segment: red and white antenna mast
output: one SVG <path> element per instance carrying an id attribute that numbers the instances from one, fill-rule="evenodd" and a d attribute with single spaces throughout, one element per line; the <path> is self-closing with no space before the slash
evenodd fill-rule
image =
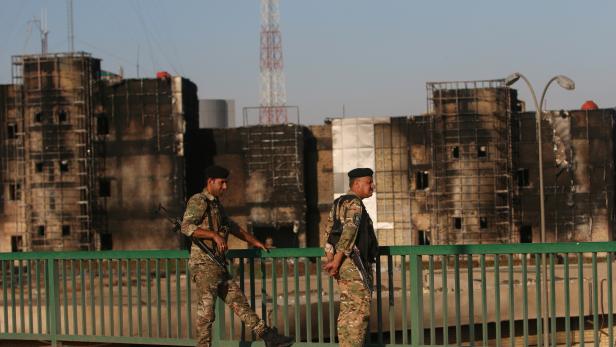
<path id="1" fill-rule="evenodd" d="M 261 77 L 260 92 L 260 110 L 259 119 L 261 124 L 274 124 L 287 123 L 286 94 L 285 80 L 283 72 L 283 63 L 282 40 L 279 23 L 280 14 L 279 9 L 279 0 L 261 0 L 261 14 L 262 20 L 260 41 L 260 73 Z"/>

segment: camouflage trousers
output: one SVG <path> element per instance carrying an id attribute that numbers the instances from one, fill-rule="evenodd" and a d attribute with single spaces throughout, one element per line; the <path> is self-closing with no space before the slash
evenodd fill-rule
<path id="1" fill-rule="evenodd" d="M 370 313 L 371 298 L 371 294 L 369 290 L 365 288 L 360 276 L 359 272 L 351 260 L 347 258 L 340 267 L 339 273 L 338 284 L 340 292 L 340 311 L 337 322 L 339 347 L 360 347 L 364 345 L 364 341 L 368 326 Z"/>
<path id="2" fill-rule="evenodd" d="M 257 316 L 255 312 L 251 308 L 244 294 L 236 282 L 226 278 L 224 271 L 219 267 L 211 263 L 191 265 L 192 280 L 196 283 L 198 303 L 197 308 L 197 347 L 212 347 L 212 326 L 215 319 L 215 306 L 216 298 L 220 297 L 246 325 L 250 329 L 255 333 L 257 337 L 261 337 L 265 331 L 266 326 L 264 321 Z"/>

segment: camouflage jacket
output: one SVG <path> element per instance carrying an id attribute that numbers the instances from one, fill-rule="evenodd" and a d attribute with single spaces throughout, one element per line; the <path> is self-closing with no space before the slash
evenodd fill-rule
<path id="1" fill-rule="evenodd" d="M 189 200 L 182 220 L 181 231 L 185 235 L 190 236 L 198 229 L 208 230 L 216 232 L 227 241 L 230 229 L 236 224 L 230 222 L 219 200 L 204 189 L 203 191 L 192 196 Z M 190 264 L 193 265 L 204 263 L 211 263 L 206 254 L 193 243 L 191 250 Z M 203 240 L 207 245 L 216 249 L 216 246 L 212 240 Z"/>
<path id="2" fill-rule="evenodd" d="M 358 196 L 357 198 L 346 200 L 339 204 L 336 214 L 340 221 L 343 227 L 341 236 L 336 245 L 325 244 L 325 251 L 331 253 L 342 251 L 348 256 L 351 252 L 356 241 L 361 220 L 362 212 L 362 206 L 360 198 Z M 334 205 L 330 211 L 325 232 L 325 240 L 327 240 L 334 224 L 334 209 L 337 207 Z M 346 195 L 355 195 L 351 190 Z M 373 223 L 370 219 L 368 222 Z"/>

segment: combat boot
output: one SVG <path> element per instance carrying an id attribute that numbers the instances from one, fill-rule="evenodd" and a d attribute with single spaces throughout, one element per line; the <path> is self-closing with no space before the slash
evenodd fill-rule
<path id="1" fill-rule="evenodd" d="M 262 337 L 262 338 L 265 343 L 266 347 L 288 347 L 292 345 L 294 340 L 293 338 L 278 334 L 277 329 L 268 327 Z"/>

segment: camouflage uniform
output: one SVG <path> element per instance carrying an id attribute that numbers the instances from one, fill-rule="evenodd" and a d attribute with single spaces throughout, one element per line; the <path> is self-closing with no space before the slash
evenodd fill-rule
<path id="1" fill-rule="evenodd" d="M 337 281 L 340 292 L 340 311 L 337 322 L 339 343 L 340 347 L 356 347 L 363 346 L 370 316 L 371 294 L 369 290 L 365 288 L 358 269 L 348 256 L 355 244 L 362 214 L 362 201 L 358 198 L 342 201 L 336 214 L 343 226 L 342 234 L 336 245 L 325 244 L 326 253 L 344 252 L 347 256 L 341 264 Z M 333 206 L 328 219 L 325 237 L 326 241 L 334 223 L 333 219 L 335 206 Z M 372 277 L 371 267 L 367 268 Z M 368 215 L 368 223 L 373 223 Z M 346 194 L 355 195 L 352 191 Z"/>
<path id="2" fill-rule="evenodd" d="M 265 322 L 256 315 L 249 305 L 246 298 L 237 283 L 226 276 L 226 272 L 209 259 L 207 255 L 193 243 L 189 263 L 193 281 L 196 283 L 198 299 L 197 316 L 197 347 L 211 347 L 212 327 L 215 317 L 215 303 L 216 297 L 220 297 L 238 315 L 248 328 L 253 330 L 258 337 L 262 336 L 266 329 Z M 227 241 L 229 228 L 220 228 L 223 226 L 236 227 L 235 223 L 230 223 L 218 199 L 205 190 L 203 192 L 193 195 L 189 200 L 183 218 L 181 231 L 187 236 L 191 236 L 196 229 L 216 231 Z M 215 242 L 208 240 L 203 241 L 216 249 Z"/>

